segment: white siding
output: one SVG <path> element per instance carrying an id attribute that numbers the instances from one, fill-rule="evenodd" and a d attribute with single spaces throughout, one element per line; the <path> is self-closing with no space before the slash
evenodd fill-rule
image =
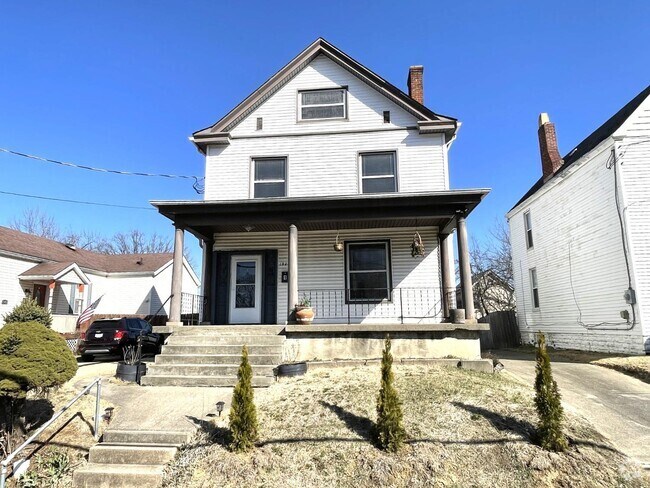
<path id="1" fill-rule="evenodd" d="M 340 240 L 359 240 L 390 239 L 391 249 L 392 283 L 393 287 L 425 289 L 425 298 L 435 302 L 435 321 L 440 321 L 440 281 L 436 230 L 432 228 L 418 229 L 426 246 L 426 255 L 422 258 L 412 258 L 410 248 L 415 228 L 394 228 L 392 229 L 344 230 L 340 231 Z M 341 290 L 345 288 L 345 276 L 344 255 L 333 250 L 336 233 L 331 231 L 299 232 L 298 242 L 299 292 L 310 290 L 334 289 Z M 281 271 L 287 271 L 288 237 L 287 233 L 250 233 L 215 234 L 215 250 L 251 250 L 278 249 L 278 323 L 285 323 L 288 311 L 287 294 L 287 283 L 281 283 Z M 414 294 L 408 296 L 414 300 L 423 300 Z M 365 321 L 373 318 L 371 310 Z M 385 310 L 381 310 L 381 317 L 385 317 Z M 394 321 L 400 313 L 395 311 Z M 422 310 L 413 310 L 414 315 Z"/>
<path id="2" fill-rule="evenodd" d="M 646 100 L 619 131 L 624 138 L 617 147 L 623 186 L 624 203 L 625 207 L 624 211 L 627 224 L 638 302 L 646 352 L 650 352 L 650 100 Z"/>
<path id="3" fill-rule="evenodd" d="M 359 151 L 397 151 L 399 192 L 414 192 L 443 190 L 448 188 L 447 162 L 443 136 L 439 134 L 420 135 L 415 127 L 417 122 L 415 118 L 343 68 L 321 55 L 233 129 L 231 143 L 226 146 L 210 146 L 206 158 L 206 200 L 248 199 L 251 195 L 251 161 L 253 157 L 287 156 L 288 176 L 287 196 L 296 197 L 359 194 Z M 348 120 L 297 122 L 296 109 L 298 90 L 308 88 L 324 88 L 348 85 Z M 383 123 L 383 110 L 391 110 L 391 124 Z M 255 130 L 257 117 L 263 117 L 264 130 Z"/>
<path id="4" fill-rule="evenodd" d="M 509 214 L 518 317 L 523 340 L 531 342 L 537 330 L 545 331 L 550 343 L 559 347 L 618 352 L 639 353 L 643 351 L 640 325 L 629 331 L 598 330 L 586 327 L 606 323 L 622 329 L 626 326 L 620 315 L 623 310 L 631 310 L 624 300 L 622 295 L 629 285 L 614 194 L 614 172 L 605 166 L 611 152 L 611 142 L 598 148 L 567 170 L 564 177 L 554 179 L 527 201 Z M 532 308 L 529 268 L 537 268 L 540 306 L 536 311 Z M 531 214 L 534 245 L 530 250 L 526 248 L 523 213 L 529 210 Z"/>
<path id="5" fill-rule="evenodd" d="M 0 326 L 4 324 L 3 316 L 11 311 L 16 305 L 20 303 L 25 296 L 23 288 L 18 279 L 19 275 L 36 265 L 37 263 L 6 256 L 0 256 Z M 3 304 L 6 299 L 7 304 Z"/>

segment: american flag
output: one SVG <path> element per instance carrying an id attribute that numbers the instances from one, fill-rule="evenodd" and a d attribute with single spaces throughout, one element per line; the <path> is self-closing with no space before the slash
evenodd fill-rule
<path id="1" fill-rule="evenodd" d="M 91 318 L 95 311 L 103 296 L 102 294 L 97 300 L 92 303 L 79 315 L 76 326 L 79 328 L 79 326 Z"/>

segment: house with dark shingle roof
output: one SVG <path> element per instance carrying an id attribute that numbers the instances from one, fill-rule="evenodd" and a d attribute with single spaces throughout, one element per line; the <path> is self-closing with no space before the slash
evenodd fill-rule
<path id="1" fill-rule="evenodd" d="M 546 114 L 540 114 L 538 133 L 543 176 L 531 187 L 508 213 L 519 325 L 523 342 L 533 342 L 536 331 L 544 331 L 549 343 L 557 347 L 609 352 L 640 354 L 650 353 L 650 85 L 564 156 L 560 156 L 554 125 Z"/>
<path id="2" fill-rule="evenodd" d="M 169 303 L 163 305 L 171 293 L 172 253 L 159 253 L 108 255 L 90 251 L 49 239 L 0 226 L 0 325 L 4 324 L 2 316 L 10 311 L 25 297 L 34 298 L 40 305 L 49 309 L 54 316 L 53 328 L 60 332 L 74 332 L 78 315 L 93 302 L 102 297 L 95 312 L 95 316 L 116 315 L 168 315 Z M 200 280 L 185 259 L 182 292 L 195 295 Z"/>

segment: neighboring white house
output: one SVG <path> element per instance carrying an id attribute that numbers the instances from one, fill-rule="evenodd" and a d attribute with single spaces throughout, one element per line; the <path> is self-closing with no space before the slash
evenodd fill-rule
<path id="1" fill-rule="evenodd" d="M 650 353 L 650 85 L 561 159 L 557 146 L 554 126 L 545 113 L 540 116 L 539 136 L 543 176 L 507 214 L 509 220 L 519 324 L 523 341 L 532 342 L 536 331 L 545 331 L 550 343 L 558 347 L 621 353 Z"/>
<path id="2" fill-rule="evenodd" d="M 183 232 L 187 230 L 204 242 L 204 290 L 208 305 L 207 317 L 214 324 L 292 324 L 294 306 L 303 298 L 309 299 L 316 314 L 315 323 L 340 325 L 342 330 L 350 330 L 348 324 L 433 324 L 428 332 L 454 329 L 442 326 L 455 302 L 452 232 L 457 228 L 463 292 L 472 295 L 465 219 L 489 191 L 485 189 L 450 190 L 448 153 L 460 125 L 456 119 L 434 113 L 423 105 L 423 66 L 412 66 L 408 73 L 408 95 L 324 40 L 319 38 L 214 125 L 193 134 L 192 141 L 206 157 L 205 199 L 201 201 L 157 201 L 152 203 L 176 224 L 176 252 L 182 248 Z M 425 248 L 421 255 L 412 256 L 412 244 L 421 238 Z M 475 322 L 472 307 L 468 307 L 468 322 Z M 180 321 L 172 306 L 171 322 Z"/>
<path id="3" fill-rule="evenodd" d="M 53 329 L 62 332 L 73 332 L 79 315 L 87 306 L 102 297 L 95 311 L 95 316 L 110 315 L 136 315 L 149 316 L 154 314 L 169 315 L 169 302 L 160 309 L 169 296 L 171 287 L 172 253 L 106 255 L 89 251 L 48 239 L 0 226 L 0 326 L 4 324 L 3 317 L 26 297 L 34 298 L 40 305 L 48 308 L 54 316 Z M 182 292 L 190 294 L 197 294 L 199 280 L 189 264 L 184 260 Z"/>

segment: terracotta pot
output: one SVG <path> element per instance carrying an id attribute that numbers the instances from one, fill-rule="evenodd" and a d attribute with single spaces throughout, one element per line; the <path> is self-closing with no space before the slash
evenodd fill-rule
<path id="1" fill-rule="evenodd" d="M 297 322 L 303 324 L 308 324 L 312 323 L 315 314 L 311 307 L 303 307 L 297 306 L 295 313 Z"/>

